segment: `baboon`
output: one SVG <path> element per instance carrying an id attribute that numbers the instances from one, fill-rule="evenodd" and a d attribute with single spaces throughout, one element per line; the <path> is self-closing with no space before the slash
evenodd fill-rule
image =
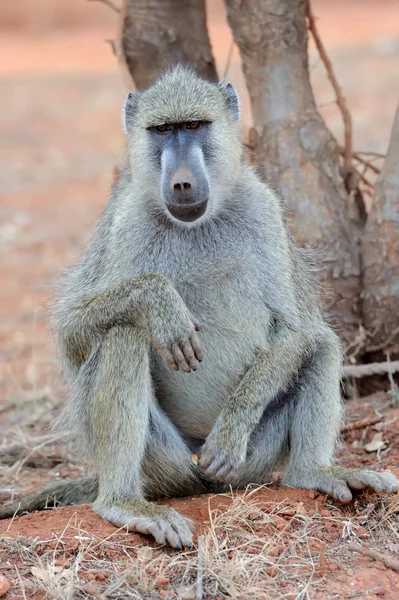
<path id="1" fill-rule="evenodd" d="M 192 523 L 170 507 L 150 502 L 157 499 L 268 482 L 274 467 L 284 465 L 283 485 L 319 490 L 346 504 L 352 499 L 351 488 L 395 492 L 399 482 L 393 474 L 333 466 L 334 450 L 342 419 L 340 387 L 342 356 L 339 340 L 323 318 L 309 264 L 289 236 L 279 198 L 244 161 L 238 126 L 239 106 L 235 89 L 227 83 L 212 84 L 181 65 L 165 72 L 147 91 L 129 93 L 123 110 L 127 142 L 126 160 L 86 253 L 63 281 L 54 310 L 55 337 L 71 392 L 67 418 L 75 439 L 94 463 L 98 476 L 70 482 L 63 482 L 2 508 L 1 517 L 50 506 L 93 502 L 94 511 L 117 526 L 155 536 L 156 541 L 179 548 L 192 545 Z"/>

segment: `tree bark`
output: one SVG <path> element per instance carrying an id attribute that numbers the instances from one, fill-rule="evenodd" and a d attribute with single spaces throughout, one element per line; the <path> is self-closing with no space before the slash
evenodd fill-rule
<path id="1" fill-rule="evenodd" d="M 395 354 L 399 354 L 399 107 L 398 105 L 392 131 L 386 159 L 378 181 L 376 185 L 372 207 L 369 213 L 362 242 L 363 278 L 363 314 L 364 326 L 370 335 L 369 342 L 369 351 L 383 349 L 387 345 L 392 346 Z"/>
<path id="2" fill-rule="evenodd" d="M 291 214 L 292 230 L 300 244 L 320 247 L 323 264 L 324 298 L 329 305 L 331 320 L 345 340 L 352 339 L 360 324 L 359 302 L 360 292 L 360 246 L 361 220 L 356 202 L 346 193 L 340 171 L 338 146 L 316 108 L 309 77 L 307 47 L 306 0 L 225 0 L 228 19 L 241 55 L 251 102 L 254 124 L 255 163 L 260 173 L 270 185 L 280 191 Z"/>
<path id="3" fill-rule="evenodd" d="M 205 0 L 124 0 L 121 12 L 121 29 L 119 47 L 119 52 L 137 88 L 142 89 L 152 84 L 159 75 L 160 71 L 178 62 L 191 66 L 203 77 L 214 81 L 218 80 L 217 72 L 207 31 L 206 18 Z"/>

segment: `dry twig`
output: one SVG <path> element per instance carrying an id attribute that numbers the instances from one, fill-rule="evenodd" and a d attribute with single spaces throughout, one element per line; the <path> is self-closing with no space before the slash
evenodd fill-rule
<path id="1" fill-rule="evenodd" d="M 204 536 L 198 536 L 198 568 L 197 572 L 196 595 L 196 600 L 202 600 L 203 596 L 203 585 L 204 563 Z"/>
<path id="2" fill-rule="evenodd" d="M 121 12 L 119 8 L 110 0 L 87 0 L 90 1 L 98 1 L 103 3 L 114 11 L 114 12 L 119 13 Z"/>
<path id="3" fill-rule="evenodd" d="M 343 378 L 360 378 L 365 376 L 378 375 L 383 375 L 389 373 L 394 373 L 399 371 L 399 361 L 394 361 L 392 362 L 389 361 L 377 363 L 379 362 L 359 365 L 348 365 L 344 366 L 343 371 Z"/>
<path id="4" fill-rule="evenodd" d="M 368 352 L 376 352 L 382 350 L 383 350 L 388 347 L 391 343 L 393 343 L 396 337 L 398 336 L 399 332 L 399 327 L 396 327 L 388 337 L 385 341 L 380 344 L 372 346 L 368 346 L 367 349 Z"/>
<path id="5" fill-rule="evenodd" d="M 344 124 L 344 138 L 345 140 L 343 158 L 344 156 L 344 167 L 347 172 L 351 170 L 353 153 L 352 146 L 352 119 L 344 96 L 343 95 L 333 70 L 332 64 L 328 56 L 316 27 L 315 18 L 311 9 L 310 0 L 307 0 L 307 7 L 306 12 L 309 24 L 309 29 L 312 35 L 321 59 L 326 69 L 328 77 L 335 92 L 337 104 L 341 112 Z"/>
<path id="6" fill-rule="evenodd" d="M 363 555 L 377 561 L 382 562 L 385 566 L 399 572 L 399 561 L 393 559 L 386 555 L 379 552 L 359 545 L 354 543 L 349 543 L 347 548 L 352 551 Z"/>
<path id="7" fill-rule="evenodd" d="M 319 573 L 321 577 L 325 577 L 326 576 L 328 571 L 326 559 L 325 554 L 326 544 L 325 542 L 321 542 L 320 549 L 320 556 Z"/>
<path id="8" fill-rule="evenodd" d="M 341 429 L 341 433 L 345 433 L 365 428 L 375 424 L 382 421 L 384 418 L 377 416 L 367 417 L 358 421 L 350 422 L 345 424 Z"/>

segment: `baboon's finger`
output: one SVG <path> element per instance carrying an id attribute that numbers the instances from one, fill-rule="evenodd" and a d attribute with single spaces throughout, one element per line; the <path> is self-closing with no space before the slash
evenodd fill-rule
<path id="1" fill-rule="evenodd" d="M 201 343 L 198 336 L 196 332 L 193 332 L 191 336 L 190 337 L 190 342 L 193 349 L 196 357 L 200 363 L 203 359 L 203 351 Z"/>
<path id="2" fill-rule="evenodd" d="M 180 369 L 175 361 L 172 353 L 169 349 L 165 344 L 160 344 L 154 341 L 154 345 L 158 353 L 164 362 L 172 369 L 176 371 Z"/>
<path id="3" fill-rule="evenodd" d="M 187 363 L 183 354 L 180 348 L 177 343 L 173 343 L 172 346 L 172 353 L 175 361 L 181 370 L 188 373 L 192 371 L 190 367 Z"/>
<path id="4" fill-rule="evenodd" d="M 205 471 L 207 475 L 211 476 L 214 479 L 218 479 L 216 475 L 222 467 L 224 467 L 225 463 L 224 461 L 224 457 L 215 457 L 208 466 Z"/>
<path id="5" fill-rule="evenodd" d="M 194 351 L 189 340 L 185 340 L 181 342 L 180 343 L 180 347 L 186 360 L 190 366 L 193 371 L 197 370 L 199 366 L 199 364 L 194 354 Z"/>

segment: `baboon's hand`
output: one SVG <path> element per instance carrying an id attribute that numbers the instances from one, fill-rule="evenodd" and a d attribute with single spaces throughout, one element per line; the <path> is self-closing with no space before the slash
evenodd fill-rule
<path id="1" fill-rule="evenodd" d="M 392 472 L 376 472 L 368 469 L 360 468 L 352 468 L 337 466 L 331 467 L 321 467 L 311 472 L 307 475 L 294 475 L 283 480 L 283 484 L 295 487 L 314 489 L 326 493 L 342 503 L 346 504 L 352 500 L 351 488 L 356 490 L 360 490 L 368 488 L 378 492 L 396 493 L 399 488 L 399 481 Z"/>
<path id="2" fill-rule="evenodd" d="M 209 478 L 227 483 L 233 483 L 240 472 L 245 463 L 246 457 L 248 440 L 246 435 L 233 435 L 228 428 L 220 427 L 216 425 L 210 433 L 200 451 L 198 465 Z"/>
<path id="3" fill-rule="evenodd" d="M 187 372 L 196 371 L 203 358 L 202 347 L 197 333 L 200 329 L 199 324 L 190 312 L 177 292 L 171 284 L 164 284 L 157 292 L 149 312 L 149 324 L 154 345 L 163 361 L 175 371 L 181 370 Z"/>

